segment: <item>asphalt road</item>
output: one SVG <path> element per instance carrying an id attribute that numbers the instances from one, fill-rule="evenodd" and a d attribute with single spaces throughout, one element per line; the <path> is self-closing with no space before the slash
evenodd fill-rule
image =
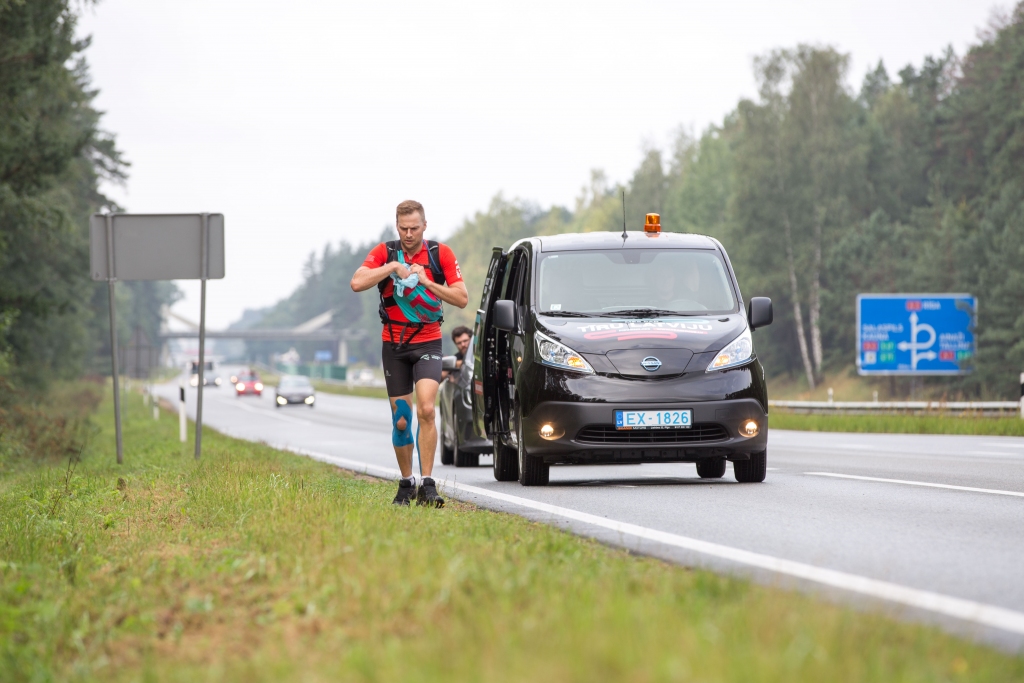
<path id="1" fill-rule="evenodd" d="M 529 488 L 494 481 L 488 456 L 477 469 L 435 465 L 434 477 L 453 495 L 492 508 L 521 514 L 634 550 L 682 563 L 742 574 L 760 581 L 814 591 L 858 605 L 877 607 L 907 618 L 922 620 L 1017 651 L 1024 643 L 1024 438 L 820 433 L 773 430 L 769 433 L 769 473 L 764 484 L 736 484 L 730 469 L 721 481 L 700 480 L 692 464 L 553 467 L 549 487 Z M 316 407 L 275 408 L 271 389 L 261 397 L 236 397 L 228 386 L 204 391 L 204 424 L 234 437 L 264 441 L 347 467 L 387 476 L 395 471 L 389 410 L 385 401 L 318 393 Z M 176 402 L 177 384 L 159 385 L 157 394 Z M 194 416 L 196 390 L 187 390 L 189 416 Z"/>

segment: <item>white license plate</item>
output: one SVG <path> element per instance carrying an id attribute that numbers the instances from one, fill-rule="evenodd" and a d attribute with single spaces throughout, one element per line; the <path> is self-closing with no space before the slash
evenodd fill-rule
<path id="1" fill-rule="evenodd" d="M 615 410 L 615 421 L 617 429 L 653 429 L 690 428 L 692 424 L 692 410 L 653 410 L 637 411 Z"/>

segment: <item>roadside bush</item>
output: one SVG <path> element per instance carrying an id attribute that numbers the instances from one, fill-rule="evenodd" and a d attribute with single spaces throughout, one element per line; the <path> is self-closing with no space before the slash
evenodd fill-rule
<path id="1" fill-rule="evenodd" d="M 97 428 L 90 420 L 102 399 L 103 385 L 97 382 L 80 381 L 53 386 L 49 392 L 38 399 L 24 404 L 17 403 L 0 406 L 0 473 L 21 462 L 59 461 L 78 456 Z M 12 388 L 6 380 L 0 377 L 0 392 L 10 395 Z"/>

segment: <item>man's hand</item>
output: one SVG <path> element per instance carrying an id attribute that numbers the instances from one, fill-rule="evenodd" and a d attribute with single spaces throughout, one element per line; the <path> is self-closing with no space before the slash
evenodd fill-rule
<path id="1" fill-rule="evenodd" d="M 420 282 L 424 282 L 426 278 L 425 277 L 425 271 L 424 267 L 420 264 L 413 264 L 408 269 L 409 273 L 416 274 L 419 276 Z M 404 279 L 405 276 L 399 276 Z"/>
<path id="2" fill-rule="evenodd" d="M 393 273 L 397 274 L 400 279 L 404 279 L 408 277 L 410 273 L 409 269 L 403 264 L 397 261 L 393 261 L 376 268 L 370 268 L 364 265 L 359 267 L 356 271 L 351 280 L 350 285 L 354 292 L 360 292 L 365 291 L 377 285 L 388 278 Z"/>
<path id="3" fill-rule="evenodd" d="M 440 285 L 427 278 L 421 276 L 420 281 L 426 289 L 446 303 L 463 309 L 468 303 L 468 293 L 465 283 L 461 281 L 449 286 Z"/>
<path id="4" fill-rule="evenodd" d="M 399 279 L 404 279 L 409 277 L 410 273 L 415 273 L 419 272 L 421 281 L 423 279 L 422 274 L 423 268 L 418 264 L 414 264 L 411 268 L 407 268 L 405 265 L 398 261 L 392 261 L 393 268 L 392 271 L 397 274 Z"/>

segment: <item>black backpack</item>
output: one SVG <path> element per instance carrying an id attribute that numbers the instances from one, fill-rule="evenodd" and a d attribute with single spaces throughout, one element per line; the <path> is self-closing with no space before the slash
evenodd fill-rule
<path id="1" fill-rule="evenodd" d="M 393 346 L 405 346 L 411 343 L 413 339 L 422 329 L 426 323 L 414 323 L 392 320 L 387 315 L 387 307 L 398 305 L 392 296 L 384 296 L 386 284 L 391 281 L 390 276 L 377 283 L 380 297 L 379 314 L 382 323 L 388 327 Z M 446 278 L 439 259 L 439 243 L 432 240 L 424 240 L 428 253 L 428 266 L 434 282 L 442 285 L 446 285 Z M 385 264 L 397 260 L 397 252 L 401 248 L 398 240 L 385 242 L 387 253 Z M 392 325 L 399 325 L 403 327 L 400 340 L 397 344 L 393 341 Z M 409 338 L 405 338 L 406 328 L 415 328 Z M 444 320 L 442 315 L 436 323 L 441 324 Z"/>

